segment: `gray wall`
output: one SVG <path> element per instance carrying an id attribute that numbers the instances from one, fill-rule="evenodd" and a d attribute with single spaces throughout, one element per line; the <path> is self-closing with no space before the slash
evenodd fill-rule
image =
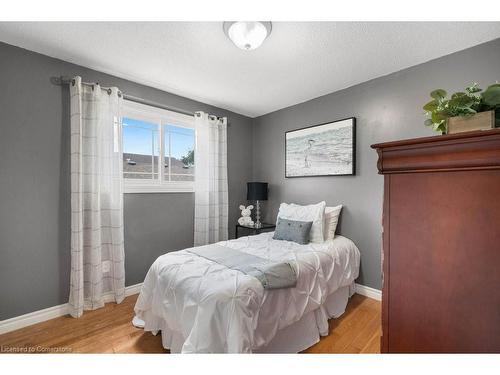
<path id="1" fill-rule="evenodd" d="M 280 202 L 313 203 L 324 200 L 330 205 L 343 204 L 340 232 L 354 241 L 361 250 L 361 271 L 358 283 L 379 289 L 381 285 L 380 265 L 382 196 L 383 192 L 383 177 L 377 174 L 376 163 L 376 152 L 369 148 L 371 144 L 393 140 L 431 135 L 436 134 L 423 125 L 424 117 L 421 106 L 430 100 L 427 93 L 436 88 L 443 88 L 449 91 L 462 90 L 473 81 L 479 82 L 483 87 L 500 79 L 500 39 L 346 89 L 254 119 L 253 136 L 253 178 L 270 183 L 270 199 L 267 203 L 267 220 L 274 221 Z M 292 178 L 284 179 L 284 135 L 285 131 L 344 118 L 352 116 L 357 118 L 357 176 Z"/>
<path id="2" fill-rule="evenodd" d="M 168 93 L 15 47 L 0 43 L 0 320 L 67 302 L 69 289 L 70 249 L 70 224 L 69 135 L 68 90 L 51 84 L 50 77 L 64 75 L 80 75 L 87 81 L 96 81 L 105 86 L 117 86 L 126 93 L 169 105 L 193 111 L 200 110 L 227 116 L 231 125 L 228 131 L 229 216 L 230 234 L 234 234 L 233 224 L 239 216 L 238 204 L 245 201 L 246 183 L 251 176 L 251 160 L 247 157 L 252 153 L 251 141 L 252 137 L 251 120 L 247 117 Z M 124 203 L 125 229 L 125 250 L 126 286 L 142 282 L 151 263 L 160 255 L 166 252 L 193 246 L 194 195 L 189 193 L 161 194 L 126 194 Z"/>

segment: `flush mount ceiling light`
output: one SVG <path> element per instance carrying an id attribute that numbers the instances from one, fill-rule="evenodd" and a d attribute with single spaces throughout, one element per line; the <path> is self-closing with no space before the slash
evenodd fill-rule
<path id="1" fill-rule="evenodd" d="M 224 32 L 233 43 L 239 48 L 245 50 L 252 50 L 258 48 L 270 34 L 272 29 L 271 22 L 257 21 L 232 21 L 230 22 L 223 22 L 223 28 Z"/>

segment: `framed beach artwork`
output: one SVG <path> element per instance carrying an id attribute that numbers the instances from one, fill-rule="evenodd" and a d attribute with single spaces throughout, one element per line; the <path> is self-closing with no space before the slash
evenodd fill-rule
<path id="1" fill-rule="evenodd" d="M 334 176 L 351 175 L 355 175 L 355 117 L 341 120 L 307 127 L 300 129 L 289 131 L 285 133 L 285 177 Z"/>

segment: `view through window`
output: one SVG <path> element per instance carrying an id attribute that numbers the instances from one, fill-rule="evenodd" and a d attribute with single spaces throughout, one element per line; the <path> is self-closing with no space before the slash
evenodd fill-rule
<path id="1" fill-rule="evenodd" d="M 126 106 L 125 114 L 122 118 L 123 150 L 123 174 L 125 181 L 125 190 L 140 192 L 141 188 L 145 191 L 174 191 L 179 190 L 183 191 L 192 189 L 194 178 L 195 133 L 192 117 L 173 113 L 142 105 L 134 105 Z"/>

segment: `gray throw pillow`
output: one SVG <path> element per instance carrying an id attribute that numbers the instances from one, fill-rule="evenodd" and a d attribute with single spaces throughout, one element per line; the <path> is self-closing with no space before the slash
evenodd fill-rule
<path id="1" fill-rule="evenodd" d="M 276 227 L 273 239 L 280 240 L 284 240 L 291 241 L 295 242 L 299 244 L 308 244 L 310 237 L 310 232 L 313 222 L 311 221 L 306 222 L 304 221 L 297 221 L 280 218 L 279 217 Z"/>

